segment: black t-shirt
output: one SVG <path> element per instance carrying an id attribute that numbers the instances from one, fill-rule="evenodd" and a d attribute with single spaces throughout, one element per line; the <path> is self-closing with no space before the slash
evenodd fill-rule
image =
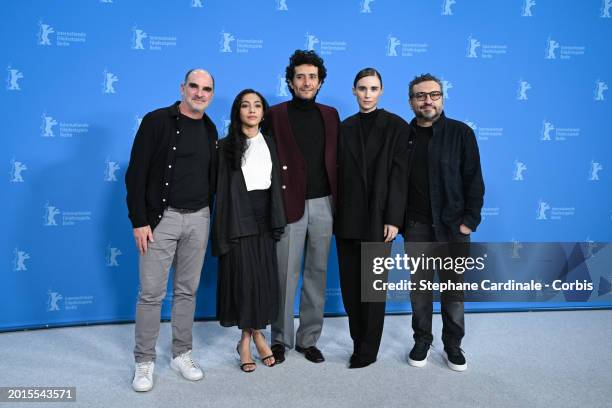
<path id="1" fill-rule="evenodd" d="M 414 131 L 416 134 L 416 146 L 412 163 L 412 167 L 410 172 L 407 209 L 407 219 L 428 224 L 432 224 L 432 216 L 429 186 L 428 167 L 428 148 L 429 142 L 433 134 L 433 127 L 421 127 L 415 124 Z"/>
<path id="2" fill-rule="evenodd" d="M 325 129 L 322 117 L 319 110 L 316 105 L 314 100 L 303 100 L 295 97 L 288 105 L 288 113 L 294 138 L 303 157 L 306 165 L 306 199 L 312 199 L 326 196 L 330 194 L 330 190 L 325 163 Z"/>
<path id="3" fill-rule="evenodd" d="M 209 206 L 209 177 L 210 149 L 204 121 L 200 119 L 193 119 L 181 114 L 179 126 L 180 132 L 177 136 L 176 154 L 169 197 L 169 205 L 176 208 L 197 210 Z"/>

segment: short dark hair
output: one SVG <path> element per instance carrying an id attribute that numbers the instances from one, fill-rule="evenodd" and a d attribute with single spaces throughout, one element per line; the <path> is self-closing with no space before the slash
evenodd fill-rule
<path id="1" fill-rule="evenodd" d="M 363 69 L 359 71 L 355 77 L 353 84 L 353 87 L 355 87 L 357 83 L 361 78 L 369 76 L 377 76 L 380 81 L 381 87 L 382 89 L 383 83 L 382 78 L 380 73 L 374 68 L 369 67 Z"/>
<path id="2" fill-rule="evenodd" d="M 424 82 L 429 81 L 433 81 L 437 83 L 440 87 L 441 90 L 443 90 L 443 86 L 441 80 L 435 76 L 429 73 L 425 73 L 415 77 L 410 83 L 409 86 L 409 96 L 412 97 L 414 96 L 413 91 L 413 87 L 418 84 Z"/>
<path id="3" fill-rule="evenodd" d="M 188 78 L 193 72 L 198 71 L 206 72 L 212 79 L 213 91 L 215 86 L 215 82 L 214 78 L 211 73 L 201 68 L 191 68 L 185 75 L 183 84 L 187 84 Z"/>
<path id="4" fill-rule="evenodd" d="M 286 81 L 288 85 L 290 84 L 295 74 L 295 67 L 301 65 L 307 64 L 316 66 L 318 70 L 318 75 L 321 85 L 322 85 L 327 75 L 327 71 L 324 65 L 324 60 L 312 50 L 296 50 L 291 56 L 289 60 L 289 64 L 286 68 Z M 292 95 L 295 95 L 293 90 L 289 85 L 288 87 Z"/>
<path id="5" fill-rule="evenodd" d="M 243 158 L 247 147 L 246 140 L 247 139 L 242 130 L 242 123 L 240 119 L 240 107 L 243 97 L 248 94 L 256 94 L 260 99 L 263 106 L 263 112 L 264 118 L 268 111 L 269 106 L 266 100 L 261 93 L 253 89 L 244 89 L 236 96 L 231 107 L 230 122 L 228 133 L 222 146 L 232 169 L 238 171 L 241 167 Z"/>

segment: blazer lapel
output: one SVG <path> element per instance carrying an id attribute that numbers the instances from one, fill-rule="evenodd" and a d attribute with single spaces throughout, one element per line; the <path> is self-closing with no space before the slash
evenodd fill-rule
<path id="1" fill-rule="evenodd" d="M 286 146 L 291 145 L 290 151 L 295 152 L 300 152 L 300 150 L 295 139 L 289 118 L 288 107 L 289 102 L 284 102 L 280 107 L 281 114 L 279 116 L 281 123 L 281 128 L 285 130 L 282 135 L 274 135 L 278 138 L 279 136 L 284 138 L 283 142 L 282 144 Z M 301 154 L 297 155 L 297 156 L 303 163 L 303 159 Z"/>
<path id="2" fill-rule="evenodd" d="M 348 147 L 348 149 L 354 158 L 359 168 L 362 179 L 367 188 L 367 179 L 365 157 L 364 144 L 358 117 L 355 116 L 348 125 L 348 131 L 345 137 L 345 141 Z"/>

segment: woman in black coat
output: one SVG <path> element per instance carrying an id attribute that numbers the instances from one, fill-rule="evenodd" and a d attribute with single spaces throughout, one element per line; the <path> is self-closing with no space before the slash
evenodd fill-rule
<path id="1" fill-rule="evenodd" d="M 277 317 L 279 303 L 276 248 L 276 243 L 283 231 L 286 221 L 282 199 L 279 164 L 273 139 L 260 133 L 259 126 L 269 106 L 261 94 L 247 88 L 238 94 L 232 105 L 229 133 L 220 143 L 216 203 L 213 227 L 213 255 L 218 256 L 217 315 L 221 325 L 226 327 L 237 326 L 243 331 L 236 349 L 240 359 L 240 368 L 246 372 L 253 372 L 256 366 L 252 359 L 250 343 L 252 338 L 263 364 L 272 367 L 275 363 L 274 357 L 261 331 Z"/>
<path id="2" fill-rule="evenodd" d="M 349 368 L 366 367 L 376 361 L 383 329 L 385 308 L 385 302 L 361 302 L 361 282 L 360 251 L 362 242 L 391 242 L 398 233 L 398 229 L 403 223 L 405 207 L 408 171 L 408 150 L 411 146 L 409 124 L 398 116 L 377 107 L 378 101 L 383 92 L 382 78 L 379 72 L 371 67 L 360 71 L 355 77 L 353 91 L 359 106 L 359 113 L 349 117 L 342 122 L 338 147 L 338 202 L 334 225 L 339 263 L 340 279 L 344 307 L 348 315 L 350 331 L 354 346 Z"/>

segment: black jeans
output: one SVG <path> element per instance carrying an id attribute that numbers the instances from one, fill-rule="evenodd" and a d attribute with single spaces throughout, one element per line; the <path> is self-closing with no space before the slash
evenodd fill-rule
<path id="1" fill-rule="evenodd" d="M 453 292 L 450 296 L 441 296 L 441 312 L 443 325 L 442 340 L 445 347 L 459 347 L 465 334 L 464 311 L 464 304 L 462 300 L 455 300 L 461 297 L 462 293 Z M 415 342 L 423 342 L 429 344 L 433 343 L 432 326 L 433 300 L 431 292 L 411 292 L 412 320 L 413 335 Z M 421 223 L 409 220 L 404 235 L 405 242 L 436 242 L 434 231 L 431 225 Z M 454 235 L 453 242 L 470 242 L 470 236 L 461 234 L 458 232 Z M 433 280 L 433 270 L 431 276 L 427 276 L 428 280 Z"/>

